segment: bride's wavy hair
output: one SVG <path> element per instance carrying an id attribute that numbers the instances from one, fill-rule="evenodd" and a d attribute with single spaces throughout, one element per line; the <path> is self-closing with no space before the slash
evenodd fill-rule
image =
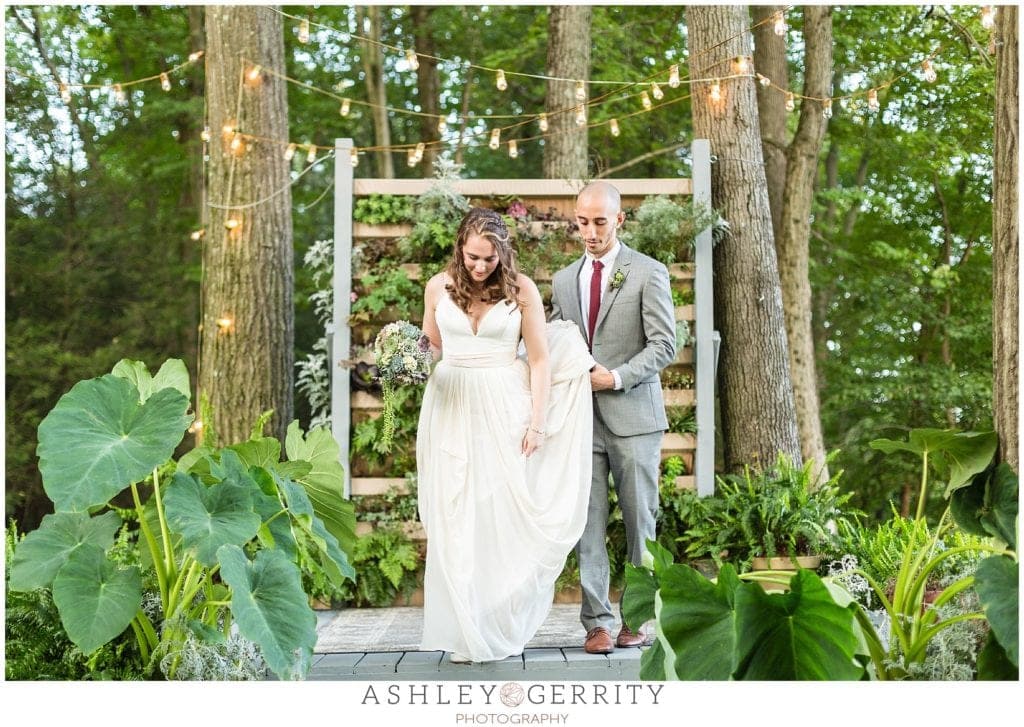
<path id="1" fill-rule="evenodd" d="M 517 283 L 518 272 L 507 226 L 500 214 L 486 208 L 474 207 L 466 214 L 458 230 L 452 256 L 447 268 L 450 282 L 445 285 L 449 296 L 467 315 L 473 298 L 484 298 L 485 302 L 496 303 L 504 299 L 515 305 L 519 304 L 518 298 L 520 287 Z M 470 234 L 481 236 L 491 242 L 498 257 L 498 265 L 483 283 L 483 295 L 473 291 L 477 288 L 464 263 L 463 249 Z"/>

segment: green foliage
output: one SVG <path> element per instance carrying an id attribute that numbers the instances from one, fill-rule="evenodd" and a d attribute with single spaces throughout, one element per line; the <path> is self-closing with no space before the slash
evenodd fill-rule
<path id="1" fill-rule="evenodd" d="M 356 200 L 353 212 L 353 221 L 376 225 L 405 223 L 413 220 L 413 209 L 408 197 L 374 193 L 366 197 L 362 197 Z"/>
<path id="2" fill-rule="evenodd" d="M 686 203 L 678 203 L 663 195 L 646 198 L 637 210 L 633 221 L 626 224 L 621 235 L 622 240 L 636 249 L 667 265 L 680 261 L 691 259 L 698 234 L 719 221 L 719 215 L 712 208 L 692 202 L 692 196 Z"/>
<path id="3" fill-rule="evenodd" d="M 666 412 L 668 419 L 668 431 L 679 434 L 697 434 L 696 408 L 692 406 L 671 406 L 666 408 Z"/>
<path id="4" fill-rule="evenodd" d="M 64 396 L 40 427 L 40 451 L 60 453 L 78 445 L 78 457 L 52 457 L 43 469 L 46 490 L 59 493 L 57 511 L 28 536 L 12 556 L 9 587 L 17 592 L 49 588 L 66 635 L 84 654 L 94 655 L 121 637 L 129 626 L 147 674 L 158 665 L 165 677 L 176 678 L 179 664 L 190 658 L 194 637 L 224 647 L 233 622 L 242 637 L 256 644 L 271 670 L 283 678 L 302 677 L 308 670 L 315 640 L 315 620 L 300 584 L 300 565 L 311 560 L 338 585 L 355 573 L 322 516 L 345 532 L 352 518 L 350 502 L 330 500 L 343 479 L 333 438 L 312 432 L 307 440 L 294 424 L 288 434 L 289 462 L 278 462 L 282 446 L 274 439 L 260 437 L 258 425 L 250 442 L 219 450 L 203 448 L 181 460 L 169 483 L 160 479 L 161 467 L 192 418 L 183 416 L 188 403 L 173 379 L 149 377 L 145 369 L 123 362 L 114 370 L 134 373 L 131 379 L 108 375 L 80 383 Z M 91 516 L 80 509 L 102 507 L 123 488 L 130 488 L 139 530 L 126 558 L 114 556 L 113 533 L 119 520 L 112 511 Z M 155 608 L 146 608 L 142 590 L 156 580 Z M 93 424 L 91 439 L 79 432 L 86 404 Z M 154 382 L 147 400 L 133 382 Z M 150 499 L 144 503 L 140 492 L 152 488 Z M 125 435 L 110 437 L 119 423 Z M 101 481 L 88 476 L 102 468 Z M 119 445 L 103 444 L 101 434 Z M 135 446 L 135 439 L 145 439 L 146 447 Z M 141 419 L 147 426 L 130 426 Z"/>
<path id="5" fill-rule="evenodd" d="M 357 541 L 353 557 L 357 575 L 354 585 L 347 584 L 341 594 L 343 598 L 357 606 L 370 606 L 379 607 L 391 605 L 398 596 L 408 597 L 417 587 L 420 581 L 419 571 L 422 565 L 422 558 L 416 546 L 399 528 L 391 526 L 379 526 Z"/>

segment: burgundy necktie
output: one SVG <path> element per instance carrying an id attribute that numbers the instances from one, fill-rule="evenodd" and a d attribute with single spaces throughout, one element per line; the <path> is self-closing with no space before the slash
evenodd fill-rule
<path id="1" fill-rule="evenodd" d="M 588 327 L 590 347 L 592 351 L 596 323 L 601 302 L 602 277 L 601 272 L 604 266 L 599 260 L 594 260 L 590 288 L 590 293 L 588 323 Z"/>

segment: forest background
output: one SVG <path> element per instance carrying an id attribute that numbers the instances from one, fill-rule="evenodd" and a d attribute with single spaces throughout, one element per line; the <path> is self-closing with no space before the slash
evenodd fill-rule
<path id="1" fill-rule="evenodd" d="M 923 426 L 992 429 L 992 211 L 994 62 L 975 6 L 870 6 L 832 9 L 833 90 L 836 95 L 883 84 L 878 113 L 867 112 L 863 103 L 835 104 L 818 157 L 809 251 L 813 337 L 825 448 L 841 450 L 832 469 L 844 469 L 843 486 L 856 492 L 856 505 L 877 516 L 906 501 L 919 476 L 910 457 L 904 470 L 868 447 L 868 441 Z M 126 356 L 155 366 L 168 357 L 180 357 L 196 372 L 202 245 L 190 235 L 203 225 L 204 64 L 189 64 L 164 92 L 158 82 L 132 87 L 127 104 L 102 89 L 74 93 L 72 105 L 63 102 L 57 79 L 69 73 L 95 84 L 153 76 L 175 66 L 204 45 L 203 6 L 40 6 L 5 8 L 6 151 L 6 513 L 27 531 L 47 512 L 35 456 L 37 424 L 75 381 L 99 375 Z M 552 45 L 547 6 L 439 6 L 416 7 L 284 6 L 283 11 L 344 32 L 367 33 L 397 47 L 431 48 L 439 58 L 437 100 L 440 113 L 521 114 L 545 108 L 546 83 L 541 79 L 512 75 L 501 92 L 490 75 L 465 64 L 544 75 Z M 420 77 L 402 56 L 314 27 L 312 43 L 299 42 L 299 23 L 285 19 L 285 73 L 296 80 L 363 100 L 384 96 L 390 107 L 415 111 L 425 104 Z M 679 6 L 594 6 L 588 32 L 590 79 L 636 81 L 671 63 L 687 64 L 686 8 Z M 689 98 L 680 101 L 621 121 L 618 137 L 598 126 L 585 135 L 588 176 L 688 177 L 693 124 Z M 320 332 L 309 297 L 316 288 L 300 262 L 309 245 L 332 234 L 331 163 L 320 163 L 298 179 L 304 157 L 297 153 L 291 170 L 295 274 L 295 361 L 309 353 Z M 288 84 L 288 139 L 327 146 L 343 136 L 364 147 L 377 143 L 381 122 L 368 107 L 355 106 L 343 117 L 335 99 Z M 543 178 L 545 153 L 539 142 L 523 142 L 516 158 L 489 148 L 485 138 L 448 147 L 467 178 Z M 786 11 L 786 84 L 800 90 L 805 66 L 802 13 Z M 411 168 L 399 151 L 387 165 L 384 153 L 365 156 L 356 176 L 429 177 L 429 160 Z M 391 113 L 384 120 L 392 145 L 414 144 L 423 137 L 422 120 L 413 114 Z M 607 103 L 590 108 L 592 123 L 625 114 Z M 936 51 L 934 83 L 925 79 L 920 63 Z M 305 426 L 310 412 L 298 395 L 295 414 Z M 795 133 L 798 115 L 786 116 L 788 137 Z"/>

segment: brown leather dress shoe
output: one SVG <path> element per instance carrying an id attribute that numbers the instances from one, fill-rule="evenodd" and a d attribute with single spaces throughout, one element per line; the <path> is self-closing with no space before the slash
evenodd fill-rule
<path id="1" fill-rule="evenodd" d="M 585 652 L 593 654 L 608 654 L 614 652 L 614 646 L 610 631 L 602 627 L 596 627 L 588 631 L 584 647 Z"/>
<path id="2" fill-rule="evenodd" d="M 646 635 L 642 629 L 635 633 L 630 630 L 628 626 L 624 623 L 616 639 L 615 645 L 621 648 L 638 647 L 646 644 Z"/>

